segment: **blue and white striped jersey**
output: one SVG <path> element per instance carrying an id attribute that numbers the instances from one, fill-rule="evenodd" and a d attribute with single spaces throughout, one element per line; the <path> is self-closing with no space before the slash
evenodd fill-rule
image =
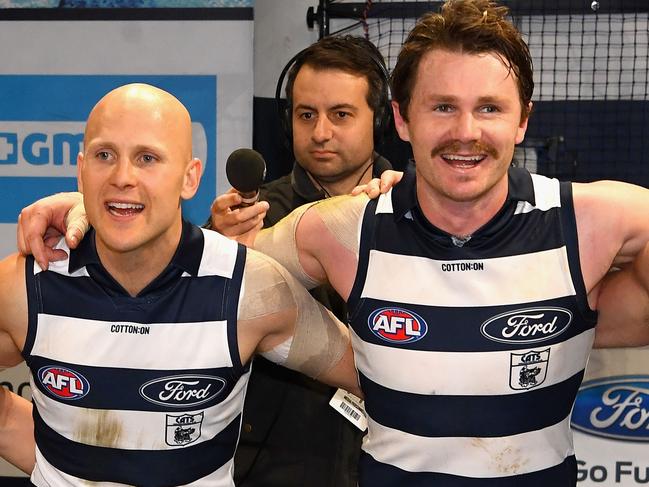
<path id="1" fill-rule="evenodd" d="M 362 222 L 358 273 L 349 299 L 354 352 L 369 419 L 369 429 L 363 445 L 360 485 L 370 487 L 396 486 L 557 487 L 576 486 L 576 464 L 569 425 L 570 414 L 593 341 L 596 313 L 589 308 L 580 268 L 571 185 L 512 168 L 509 173 L 509 195 L 502 210 L 466 242 L 461 242 L 427 222 L 416 202 L 414 167 L 409 167 L 402 181 L 390 193 L 368 204 Z"/>
<path id="2" fill-rule="evenodd" d="M 183 222 L 182 239 L 169 267 L 137 296 L 132 298 L 103 268 L 96 254 L 93 232 L 88 235 L 66 261 L 52 264 L 48 272 L 42 272 L 30 257 L 27 261 L 27 278 L 29 321 L 27 338 L 23 354 L 30 369 L 33 394 L 37 465 L 31 480 L 38 486 L 86 485 L 90 481 L 103 485 L 173 486 L 177 485 L 232 486 L 232 460 L 238 437 L 249 368 L 241 363 L 237 342 L 237 319 L 246 249 L 218 234 Z"/>

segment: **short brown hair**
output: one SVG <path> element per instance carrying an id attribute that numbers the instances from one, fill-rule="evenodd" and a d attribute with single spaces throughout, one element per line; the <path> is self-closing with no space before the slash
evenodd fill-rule
<path id="1" fill-rule="evenodd" d="M 389 87 L 389 81 L 383 57 L 375 45 L 363 37 L 347 35 L 326 37 L 313 44 L 299 53 L 296 57 L 293 65 L 287 74 L 286 93 L 289 111 L 292 105 L 292 95 L 294 83 L 298 73 L 302 66 L 307 65 L 317 70 L 335 69 L 355 75 L 365 77 L 368 83 L 368 89 L 366 100 L 374 115 L 375 121 L 384 117 L 388 105 Z"/>
<path id="2" fill-rule="evenodd" d="M 431 13 L 424 15 L 410 32 L 399 54 L 396 66 L 392 74 L 392 95 L 394 100 L 399 103 L 399 111 L 404 120 L 408 120 L 407 113 L 420 61 L 425 54 L 434 49 L 443 49 L 474 54 L 494 52 L 515 75 L 522 108 L 522 120 L 529 115 L 529 107 L 534 87 L 532 61 L 527 44 L 511 21 L 506 18 L 509 9 L 490 0 L 447 0 L 439 13 Z"/>

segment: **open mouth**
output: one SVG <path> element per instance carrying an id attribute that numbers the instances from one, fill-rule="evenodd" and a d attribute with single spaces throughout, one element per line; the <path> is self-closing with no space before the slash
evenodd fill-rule
<path id="1" fill-rule="evenodd" d="M 444 154 L 440 154 L 443 160 L 454 167 L 459 168 L 464 168 L 469 169 L 476 166 L 488 156 L 484 154 L 472 155 Z"/>
<path id="2" fill-rule="evenodd" d="M 144 205 L 135 203 L 113 202 L 108 202 L 105 206 L 109 212 L 113 215 L 118 216 L 129 216 L 140 213 L 144 209 Z"/>

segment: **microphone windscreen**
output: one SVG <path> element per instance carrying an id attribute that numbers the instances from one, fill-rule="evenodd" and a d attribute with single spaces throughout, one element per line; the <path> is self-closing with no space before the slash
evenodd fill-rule
<path id="1" fill-rule="evenodd" d="M 242 193 L 254 192 L 258 190 L 264 180 L 266 169 L 265 161 L 261 155 L 257 151 L 246 148 L 240 148 L 231 153 L 226 162 L 226 175 L 229 182 L 233 188 Z"/>

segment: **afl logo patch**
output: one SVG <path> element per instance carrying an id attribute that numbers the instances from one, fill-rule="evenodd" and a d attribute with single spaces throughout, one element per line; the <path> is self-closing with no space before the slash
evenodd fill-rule
<path id="1" fill-rule="evenodd" d="M 67 400 L 77 400 L 87 395 L 90 389 L 89 381 L 80 374 L 72 370 L 63 367 L 55 366 L 44 366 L 39 369 L 38 374 L 38 378 L 43 387 L 52 395 L 60 399 Z"/>
<path id="2" fill-rule="evenodd" d="M 368 319 L 368 324 L 371 330 L 376 336 L 385 341 L 392 343 L 409 343 L 417 341 L 423 338 L 429 329 L 422 317 L 410 311 L 399 308 L 381 308 L 371 313 Z"/>

